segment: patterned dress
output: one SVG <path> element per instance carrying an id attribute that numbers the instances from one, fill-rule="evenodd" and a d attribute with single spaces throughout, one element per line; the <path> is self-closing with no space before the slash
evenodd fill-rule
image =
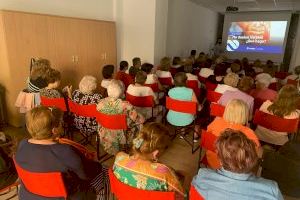
<path id="1" fill-rule="evenodd" d="M 183 188 L 176 175 L 174 171 L 165 165 L 159 163 L 155 163 L 147 160 L 135 159 L 131 157 L 125 153 L 121 152 L 116 155 L 115 162 L 113 168 L 114 174 L 120 181 L 133 187 L 145 190 L 160 191 L 174 191 L 182 197 L 184 196 L 184 192 Z"/>
<path id="2" fill-rule="evenodd" d="M 128 139 L 127 143 L 130 144 L 135 135 L 140 129 L 145 120 L 143 116 L 137 112 L 134 108 L 129 102 L 118 99 L 117 100 L 109 97 L 101 100 L 97 106 L 97 110 L 103 113 L 108 114 L 127 114 L 127 124 L 129 129 L 125 132 L 122 130 L 113 130 L 102 127 L 100 127 L 99 131 L 100 141 L 103 146 L 105 151 L 110 154 L 113 155 L 117 154 L 120 150 L 120 146 L 126 144 L 126 133 Z"/>
<path id="3" fill-rule="evenodd" d="M 50 89 L 44 88 L 40 90 L 40 95 L 43 96 L 47 97 L 48 98 L 61 98 L 62 96 L 61 94 L 58 90 L 54 89 Z"/>
<path id="4" fill-rule="evenodd" d="M 76 128 L 80 130 L 80 132 L 87 134 L 91 134 L 92 133 L 97 132 L 98 128 L 98 124 L 95 118 L 86 117 L 78 116 L 75 115 L 74 122 Z M 102 97 L 101 95 L 97 93 L 89 94 L 84 94 L 78 90 L 75 90 L 72 95 L 72 100 L 76 103 L 83 105 L 94 104 L 96 104 L 100 101 Z"/>

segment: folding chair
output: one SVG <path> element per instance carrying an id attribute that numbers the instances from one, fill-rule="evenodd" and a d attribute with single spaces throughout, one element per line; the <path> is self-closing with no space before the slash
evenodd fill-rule
<path id="1" fill-rule="evenodd" d="M 289 75 L 291 74 L 289 72 L 279 71 L 280 72 L 275 72 L 275 78 L 277 78 L 283 80 Z"/>
<path id="2" fill-rule="evenodd" d="M 202 195 L 198 193 L 198 192 L 193 185 L 191 185 L 189 193 L 189 200 L 206 200 L 201 196 Z"/>
<path id="3" fill-rule="evenodd" d="M 287 119 L 283 118 L 273 115 L 269 114 L 259 110 L 256 110 L 255 113 L 253 121 L 254 124 L 259 125 L 266 128 L 274 131 L 281 132 L 294 133 L 292 138 L 296 138 L 297 130 L 298 132 L 299 122 L 299 118 L 293 119 Z"/>
<path id="4" fill-rule="evenodd" d="M 150 87 L 153 91 L 153 92 L 157 93 L 160 92 L 159 88 L 158 83 L 155 83 L 151 84 L 146 84 L 144 85 Z"/>
<path id="5" fill-rule="evenodd" d="M 275 90 L 273 91 L 278 91 L 278 83 L 276 82 L 272 83 L 267 87 L 270 89 Z"/>
<path id="6" fill-rule="evenodd" d="M 207 90 L 207 94 L 206 97 L 207 101 L 211 102 L 209 103 L 214 102 L 218 102 L 222 95 L 222 94 L 211 90 Z"/>
<path id="7" fill-rule="evenodd" d="M 200 148 L 199 155 L 198 168 L 200 168 L 200 164 L 203 164 L 207 166 L 208 164 L 207 159 L 205 154 L 201 159 L 202 154 L 204 149 L 207 150 L 214 152 L 216 152 L 215 143 L 218 137 L 211 133 L 206 131 L 207 130 L 202 130 L 201 137 Z"/>
<path id="8" fill-rule="evenodd" d="M 168 192 L 156 191 L 144 190 L 133 187 L 119 181 L 112 171 L 112 169 L 109 169 L 109 177 L 110 181 L 111 191 L 115 197 L 119 200 L 175 200 L 175 192 Z"/>
<path id="9" fill-rule="evenodd" d="M 126 93 L 126 100 L 132 104 L 134 106 L 139 107 L 150 108 L 152 109 L 152 113 L 151 118 L 155 117 L 154 116 L 154 110 L 155 104 L 153 96 L 139 96 L 141 97 L 134 96 L 128 93 Z"/>
<path id="10" fill-rule="evenodd" d="M 207 78 L 203 77 L 198 74 L 198 80 L 203 83 L 205 83 Z"/>
<path id="11" fill-rule="evenodd" d="M 210 116 L 219 117 L 223 117 L 224 111 L 225 111 L 225 107 L 222 105 L 215 103 L 211 103 L 210 106 Z"/>
<path id="12" fill-rule="evenodd" d="M 187 87 L 193 89 L 193 90 L 197 97 L 199 97 L 201 92 L 201 90 L 198 85 L 198 81 L 196 80 L 187 80 L 186 85 Z"/>
<path id="13" fill-rule="evenodd" d="M 261 106 L 265 101 L 264 99 L 256 98 L 254 100 L 254 108 L 253 109 L 255 110 L 260 108 Z"/>
<path id="14" fill-rule="evenodd" d="M 5 200 L 9 200 L 17 196 L 18 194 L 18 190 L 19 182 L 15 182 L 13 183 L 8 186 L 4 188 L 0 189 L 0 200 L 1 199 L 5 197 L 1 197 L 2 196 L 6 195 L 12 191 L 12 188 L 16 187 L 16 192 L 11 196 L 6 198 Z"/>
<path id="15" fill-rule="evenodd" d="M 214 91 L 218 85 L 218 84 L 211 83 L 210 81 L 206 81 L 205 84 L 207 90 L 209 90 Z"/>
<path id="16" fill-rule="evenodd" d="M 198 107 L 196 102 L 190 101 L 186 101 L 173 99 L 167 96 L 166 99 L 166 107 L 169 111 L 170 110 L 183 113 L 190 114 L 195 116 L 197 113 L 197 109 Z M 180 133 L 179 131 L 186 127 L 187 128 L 193 128 L 192 141 L 190 141 L 183 135 L 181 135 L 186 142 L 192 147 L 192 153 L 193 153 L 199 149 L 199 146 L 195 148 L 194 139 L 195 139 L 194 134 L 194 128 L 196 124 L 196 119 L 194 119 L 193 123 L 190 125 L 184 127 L 180 127 L 176 126 L 175 129 L 175 133 L 173 138 L 174 138 Z"/>
<path id="17" fill-rule="evenodd" d="M 47 172 L 43 173 L 39 172 L 31 172 L 22 168 L 16 161 L 14 158 L 14 163 L 19 177 L 27 191 L 28 191 L 36 195 L 52 198 L 56 197 L 60 197 L 66 199 L 67 199 L 67 192 L 66 188 L 64 184 L 63 177 L 61 172 Z"/>
<path id="18" fill-rule="evenodd" d="M 159 81 L 162 85 L 172 87 L 173 85 L 172 78 L 170 77 L 159 77 L 158 79 Z"/>
<path id="19" fill-rule="evenodd" d="M 288 79 L 287 82 L 287 84 L 290 84 L 296 86 L 298 85 L 298 80 L 296 80 Z"/>
<path id="20" fill-rule="evenodd" d="M 41 105 L 45 106 L 46 107 L 56 107 L 65 112 L 69 111 L 68 110 L 68 106 L 66 101 L 65 98 L 48 98 L 43 96 L 39 97 L 41 98 Z"/>

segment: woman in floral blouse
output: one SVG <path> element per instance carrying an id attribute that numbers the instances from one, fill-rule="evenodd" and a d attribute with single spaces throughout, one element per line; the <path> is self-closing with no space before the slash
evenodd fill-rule
<path id="1" fill-rule="evenodd" d="M 183 199 L 184 195 L 184 191 L 182 186 L 174 170 L 167 166 L 162 164 L 157 161 L 159 156 L 165 149 L 168 143 L 168 129 L 160 123 L 153 122 L 145 125 L 138 135 L 133 141 L 133 154 L 129 155 L 123 152 L 117 153 L 113 169 L 115 175 L 120 181 L 133 187 L 145 190 L 160 191 L 174 191 L 176 195 L 177 199 Z"/>
<path id="2" fill-rule="evenodd" d="M 135 135 L 140 129 L 145 120 L 143 116 L 136 111 L 132 105 L 128 101 L 123 101 L 120 97 L 124 94 L 123 88 L 119 81 L 113 79 L 110 84 L 107 88 L 108 97 L 103 99 L 98 103 L 97 108 L 98 111 L 107 114 L 127 114 L 127 120 L 128 130 L 126 132 L 122 130 L 113 130 L 102 127 L 100 127 L 99 131 L 100 141 L 103 146 L 105 151 L 110 154 L 113 155 L 117 154 L 120 150 L 121 145 L 126 145 L 126 138 L 128 139 L 127 143 L 130 144 L 132 139 Z"/>

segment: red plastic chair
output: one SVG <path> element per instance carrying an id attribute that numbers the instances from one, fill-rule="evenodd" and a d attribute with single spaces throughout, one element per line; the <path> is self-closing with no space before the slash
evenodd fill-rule
<path id="1" fill-rule="evenodd" d="M 265 100 L 259 98 L 255 98 L 254 101 L 254 108 L 252 109 L 256 110 L 260 108 L 261 106 L 265 101 Z"/>
<path id="2" fill-rule="evenodd" d="M 212 102 L 218 102 L 222 95 L 222 94 L 211 90 L 207 90 L 207 95 L 206 97 L 207 101 Z"/>
<path id="3" fill-rule="evenodd" d="M 215 103 L 211 103 L 210 106 L 210 116 L 219 117 L 223 117 L 224 111 L 225 111 L 225 107 L 222 105 Z"/>
<path id="4" fill-rule="evenodd" d="M 65 111 L 69 110 L 67 108 L 66 102 L 64 98 L 48 98 L 44 96 L 39 97 L 41 98 L 41 105 L 45 106 L 46 107 L 56 107 L 60 109 L 65 112 Z"/>
<path id="5" fill-rule="evenodd" d="M 189 193 L 189 200 L 206 200 L 201 196 L 202 195 L 198 193 L 198 192 L 193 185 L 191 185 Z"/>
<path id="6" fill-rule="evenodd" d="M 201 91 L 198 85 L 198 80 L 187 80 L 186 85 L 187 87 L 193 89 L 194 92 L 197 97 L 200 96 Z"/>
<path id="7" fill-rule="evenodd" d="M 110 180 L 111 192 L 116 196 L 118 200 L 175 200 L 175 192 L 168 192 L 154 191 L 140 190 L 142 189 L 135 188 L 123 183 L 117 179 L 112 170 L 113 169 L 109 169 L 109 176 Z"/>
<path id="8" fill-rule="evenodd" d="M 278 71 L 280 72 L 275 72 L 275 78 L 277 78 L 283 80 L 289 75 L 291 74 L 288 72 Z"/>
<path id="9" fill-rule="evenodd" d="M 290 84 L 296 86 L 298 85 L 298 80 L 296 80 L 288 79 L 287 82 L 287 84 Z"/>
<path id="10" fill-rule="evenodd" d="M 144 85 L 150 87 L 153 91 L 154 92 L 156 93 L 160 91 L 159 88 L 158 83 L 155 83 L 151 84 L 146 84 Z"/>
<path id="11" fill-rule="evenodd" d="M 172 68 L 171 66 L 170 71 L 171 74 L 173 78 L 174 77 L 178 71 L 176 68 Z"/>
<path id="12" fill-rule="evenodd" d="M 215 143 L 218 137 L 211 133 L 206 131 L 207 130 L 202 130 L 201 137 L 200 147 L 199 156 L 198 168 L 200 168 L 200 165 L 201 163 L 206 165 L 206 166 L 208 165 L 206 155 L 205 155 L 201 158 L 202 153 L 204 149 L 207 150 L 214 152 L 216 152 L 216 150 Z"/>
<path id="13" fill-rule="evenodd" d="M 298 131 L 299 119 L 300 118 L 292 119 L 286 119 L 273 115 L 269 114 L 259 110 L 256 110 L 255 113 L 253 121 L 253 123 L 264 127 L 271 130 L 279 132 L 295 133 Z"/>
<path id="14" fill-rule="evenodd" d="M 96 115 L 96 119 L 98 123 L 99 124 L 103 127 L 108 129 L 117 130 L 127 130 L 128 128 L 126 118 L 127 117 L 126 114 L 115 114 L 117 115 L 110 114 L 106 114 L 98 111 Z"/>
<path id="15" fill-rule="evenodd" d="M 36 172 L 31 172 L 26 170 L 19 166 L 15 159 L 14 158 L 14 162 L 18 175 L 22 182 L 25 188 L 30 192 L 37 195 L 45 197 L 62 197 L 67 200 L 67 192 L 66 188 L 64 184 L 63 177 L 61 172 L 48 172 L 44 173 Z"/>
<path id="16" fill-rule="evenodd" d="M 206 81 L 205 84 L 207 90 L 209 90 L 214 91 L 218 85 L 218 84 L 211 83 L 210 81 Z"/>
<path id="17" fill-rule="evenodd" d="M 71 112 L 77 115 L 78 116 L 86 117 L 90 117 L 93 118 L 97 114 L 96 105 L 96 104 L 81 105 L 81 104 L 76 103 L 69 99 L 68 98 L 68 103 L 70 112 Z"/>
<path id="18" fill-rule="evenodd" d="M 134 96 L 128 93 L 126 93 L 126 100 L 132 104 L 133 106 L 142 107 L 154 107 L 155 103 L 154 105 L 154 100 L 153 96 L 139 96 L 141 97 Z"/>
<path id="19" fill-rule="evenodd" d="M 198 80 L 203 83 L 207 82 L 206 81 L 206 78 L 199 75 L 198 76 Z"/>
<path id="20" fill-rule="evenodd" d="M 172 78 L 170 77 L 159 77 L 158 79 L 161 84 L 163 85 L 170 86 L 170 87 L 173 86 Z"/>
<path id="21" fill-rule="evenodd" d="M 277 82 L 273 82 L 275 83 L 271 83 L 268 87 L 270 89 L 275 90 L 273 91 L 278 91 L 278 87 Z"/>

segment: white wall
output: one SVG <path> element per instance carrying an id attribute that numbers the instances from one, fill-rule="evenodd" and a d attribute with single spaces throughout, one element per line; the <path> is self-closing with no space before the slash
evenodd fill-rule
<path id="1" fill-rule="evenodd" d="M 216 41 L 217 36 L 218 20 L 218 13 L 203 7 L 197 4 L 187 0 L 170 0 L 169 3 L 168 21 L 167 42 L 167 56 L 188 56 L 191 49 L 196 49 L 198 53 L 201 51 L 208 53 L 208 50 L 213 46 Z"/>
<path id="2" fill-rule="evenodd" d="M 296 37 L 293 44 L 294 46 L 293 52 L 290 64 L 289 71 L 292 72 L 293 72 L 293 71 L 295 67 L 296 66 L 300 65 L 300 19 L 298 22 L 298 27 L 296 35 Z"/>
<path id="3" fill-rule="evenodd" d="M 113 12 L 114 0 L 0 0 L 0 9 L 12 10 L 29 12 L 56 15 L 74 17 L 83 18 L 104 20 L 113 21 L 114 19 Z"/>

